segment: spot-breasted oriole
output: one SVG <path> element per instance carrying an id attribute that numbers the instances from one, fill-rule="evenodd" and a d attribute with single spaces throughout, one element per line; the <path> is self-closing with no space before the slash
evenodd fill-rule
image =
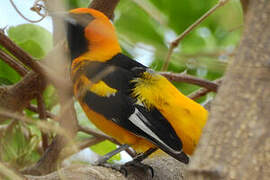
<path id="1" fill-rule="evenodd" d="M 71 72 L 74 85 L 74 93 L 88 117 L 100 130 L 113 137 L 121 143 L 130 145 L 138 152 L 144 152 L 149 149 L 157 147 L 181 162 L 188 163 L 189 158 L 186 154 L 191 155 L 198 142 L 204 126 L 207 120 L 207 111 L 199 104 L 185 96 L 180 92 L 164 77 L 143 65 L 122 54 L 113 25 L 107 17 L 102 13 L 96 10 L 87 8 L 79 8 L 70 11 L 67 20 L 67 38 L 72 60 Z"/>

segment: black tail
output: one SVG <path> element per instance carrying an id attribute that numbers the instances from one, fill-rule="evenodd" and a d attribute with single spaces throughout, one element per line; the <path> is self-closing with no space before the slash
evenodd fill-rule
<path id="1" fill-rule="evenodd" d="M 177 154 L 170 151 L 162 148 L 160 147 L 162 150 L 177 160 L 185 164 L 188 164 L 189 162 L 189 158 L 183 151 L 179 153 L 177 153 Z"/>

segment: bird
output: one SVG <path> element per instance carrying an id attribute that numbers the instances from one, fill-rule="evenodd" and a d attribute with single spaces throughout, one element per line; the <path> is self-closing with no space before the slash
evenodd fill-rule
<path id="1" fill-rule="evenodd" d="M 141 158 L 136 158 L 140 161 L 152 154 L 156 149 L 160 149 L 177 160 L 186 164 L 189 162 L 189 156 L 193 154 L 207 120 L 208 112 L 203 106 L 184 95 L 168 80 L 157 72 L 145 66 L 122 53 L 114 26 L 108 17 L 101 12 L 97 10 L 89 8 L 77 8 L 70 10 L 65 18 L 67 35 L 67 41 L 70 53 L 71 65 L 71 77 L 73 84 L 74 94 L 88 118 L 96 127 L 122 144 L 132 147 L 136 152 L 141 153 Z"/>

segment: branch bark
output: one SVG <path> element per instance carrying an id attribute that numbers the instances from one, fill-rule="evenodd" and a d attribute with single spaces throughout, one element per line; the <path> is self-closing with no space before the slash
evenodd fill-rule
<path id="1" fill-rule="evenodd" d="M 166 77 L 168 80 L 173 81 L 180 82 L 184 82 L 200 86 L 205 88 L 211 91 L 216 92 L 217 92 L 218 86 L 218 84 L 214 82 L 212 82 L 208 80 L 203 79 L 188 75 L 181 74 L 168 72 L 161 72 L 160 74 Z"/>
<path id="2" fill-rule="evenodd" d="M 0 44 L 4 47 L 17 58 L 27 66 L 33 69 L 33 71 L 37 72 L 39 74 L 44 75 L 44 71 L 38 63 L 37 61 L 33 60 L 33 58 L 27 53 L 11 41 L 4 33 L 5 32 L 0 31 Z"/>
<path id="3" fill-rule="evenodd" d="M 6 53 L 4 51 L 0 50 L 0 58 L 5 62 L 11 67 L 15 70 L 22 76 L 26 75 L 28 71 L 22 64 L 16 61 L 16 60 Z"/>
<path id="4" fill-rule="evenodd" d="M 199 146 L 191 163 L 187 178 L 191 179 L 268 179 L 270 176 L 270 170 L 269 157 L 270 148 L 269 144 L 270 140 L 270 123 L 269 119 L 270 115 L 270 103 L 269 99 L 270 95 L 270 32 L 270 2 L 267 0 L 259 0 L 257 1 L 250 1 L 249 5 L 249 9 L 246 15 L 246 28 L 244 33 L 244 37 L 234 60 L 230 63 L 224 80 L 212 105 L 211 112 L 211 117 L 208 122 Z"/>
<path id="5" fill-rule="evenodd" d="M 111 19 L 113 19 L 114 15 L 114 11 L 119 1 L 120 0 L 93 0 L 89 6 L 89 8 L 92 8 L 98 10 L 102 12 L 108 17 Z"/>
<path id="6" fill-rule="evenodd" d="M 27 107 L 30 101 L 31 100 L 36 97 L 36 96 L 39 92 L 44 90 L 46 85 L 43 80 L 40 76 L 33 72 L 30 72 L 19 82 L 13 85 L 9 86 L 1 86 L 0 89 L 0 107 L 7 110 L 11 112 L 20 112 L 26 107 Z"/>
<path id="7" fill-rule="evenodd" d="M 45 176 L 25 176 L 30 180 L 58 180 L 62 179 L 69 180 L 78 179 L 93 180 L 91 179 L 100 180 L 108 180 L 106 179 L 115 180 L 151 180 L 183 180 L 185 168 L 185 165 L 174 159 L 170 157 L 166 156 L 162 156 L 158 157 L 152 158 L 145 160 L 145 163 L 152 166 L 154 170 L 154 178 L 150 177 L 149 173 L 146 172 L 141 169 L 136 168 L 130 170 L 130 172 L 126 178 L 120 173 L 111 169 L 98 166 L 80 165 L 73 165 L 69 167 L 64 168 L 57 172 L 54 172 Z"/>
<path id="8" fill-rule="evenodd" d="M 241 0 L 241 2 L 244 14 L 246 14 L 248 10 L 249 0 Z"/>
<path id="9" fill-rule="evenodd" d="M 31 68 L 38 73 L 32 72 L 28 72 L 26 68 L 22 64 L 18 62 L 5 52 L 0 49 L 0 57 L 7 63 L 17 71 L 20 75 L 24 76 L 22 80 L 15 84 L 10 86 L 0 86 L 0 107 L 7 110 L 11 112 L 21 112 L 29 103 L 32 99 L 36 97 L 39 92 L 43 92 L 46 86 L 46 82 L 43 75 L 44 72 L 40 65 L 29 55 L 25 52 L 8 38 L 4 33 L 5 32 L 0 31 L 0 44 L 15 56 L 20 61 Z"/>

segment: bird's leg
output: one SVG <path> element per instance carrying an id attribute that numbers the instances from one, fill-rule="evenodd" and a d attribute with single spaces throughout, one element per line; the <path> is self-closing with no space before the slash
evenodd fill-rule
<path id="1" fill-rule="evenodd" d="M 142 163 L 143 160 L 146 159 L 146 158 L 157 150 L 157 148 L 149 148 L 148 150 L 143 153 L 142 153 L 135 157 L 132 161 L 128 162 L 121 166 L 120 172 L 123 173 L 126 177 L 128 174 L 128 169 L 130 169 L 131 167 L 135 168 L 133 167 L 141 169 L 146 172 L 150 172 L 152 178 L 154 175 L 154 171 L 152 167 L 148 165 Z"/>
<path id="2" fill-rule="evenodd" d="M 124 144 L 122 145 L 116 149 L 106 154 L 98 159 L 94 164 L 97 165 L 102 165 L 107 167 L 107 165 L 106 165 L 108 160 L 115 155 L 121 152 L 122 151 L 123 151 L 129 148 L 129 146 L 130 145 Z"/>
<path id="3" fill-rule="evenodd" d="M 93 164 L 97 165 L 102 166 L 109 168 L 111 168 L 120 172 L 126 176 L 127 176 L 129 171 L 133 171 L 135 169 L 139 169 L 144 171 L 150 173 L 151 177 L 155 176 L 154 175 L 154 171 L 152 167 L 148 165 L 141 163 L 141 162 L 158 149 L 156 148 L 150 148 L 146 151 L 136 156 L 133 160 L 126 163 L 124 165 L 107 163 L 108 160 L 113 156 L 130 147 L 128 146 L 130 145 L 125 144 L 123 145 L 122 145 L 113 151 L 110 152 L 103 156 Z"/>
<path id="4" fill-rule="evenodd" d="M 135 157 L 134 157 L 133 161 L 141 162 L 142 161 L 145 159 L 157 150 L 157 148 L 149 148 L 148 150 L 143 153 L 140 154 Z"/>

